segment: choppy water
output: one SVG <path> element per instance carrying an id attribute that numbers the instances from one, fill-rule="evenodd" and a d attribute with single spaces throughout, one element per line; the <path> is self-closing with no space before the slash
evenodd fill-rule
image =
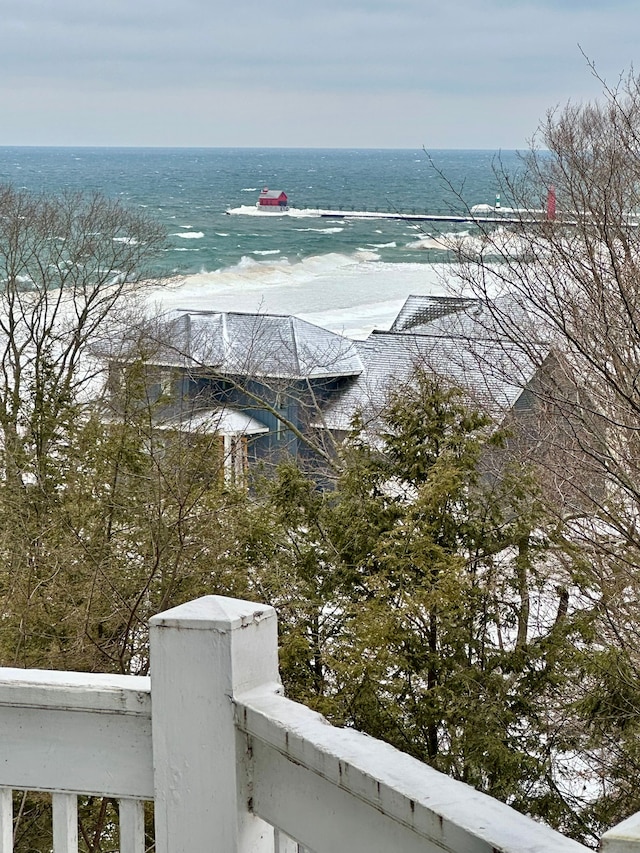
<path id="1" fill-rule="evenodd" d="M 167 249 L 153 271 L 158 277 L 183 276 L 183 285 L 159 289 L 155 295 L 162 305 L 264 311 L 296 313 L 331 327 L 353 332 L 384 322 L 409 293 L 431 292 L 440 286 L 436 269 L 428 269 L 445 258 L 442 252 L 429 246 L 426 237 L 467 226 L 385 220 L 331 220 L 299 216 L 258 216 L 228 215 L 225 210 L 254 205 L 262 186 L 286 191 L 292 209 L 318 208 L 437 213 L 461 212 L 467 204 L 494 203 L 499 184 L 494 172 L 498 159 L 509 172 L 518 167 L 516 152 L 454 151 L 388 150 L 7 148 L 0 148 L 0 180 L 34 191 L 98 190 L 159 219 L 168 231 Z"/>

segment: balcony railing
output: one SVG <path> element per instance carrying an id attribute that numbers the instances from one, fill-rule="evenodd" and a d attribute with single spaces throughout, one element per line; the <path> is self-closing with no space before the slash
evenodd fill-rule
<path id="1" fill-rule="evenodd" d="M 271 607 L 210 595 L 161 614 L 150 620 L 151 678 L 0 668 L 0 853 L 13 850 L 12 790 L 51 792 L 53 808 L 53 851 L 71 853 L 78 848 L 77 795 L 107 796 L 119 802 L 120 853 L 144 853 L 144 801 L 154 800 L 156 852 L 161 853 L 296 853 L 303 850 L 318 853 L 443 853 L 585 853 L 586 848 L 462 783 L 450 779 L 384 743 L 352 730 L 335 728 L 315 712 L 282 696 L 278 681 L 276 615 Z M 640 850 L 640 820 L 632 818 L 605 836 L 602 849 L 610 853 Z"/>

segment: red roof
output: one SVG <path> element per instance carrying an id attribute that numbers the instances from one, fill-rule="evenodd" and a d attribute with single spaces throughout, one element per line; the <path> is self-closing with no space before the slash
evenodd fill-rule
<path id="1" fill-rule="evenodd" d="M 265 199 L 282 199 L 286 200 L 287 198 L 286 194 L 283 191 L 271 190 L 265 187 L 260 194 L 260 200 Z"/>
<path id="2" fill-rule="evenodd" d="M 263 206 L 286 207 L 287 203 L 287 195 L 282 191 L 270 190 L 265 187 L 261 192 L 259 197 L 258 206 Z"/>

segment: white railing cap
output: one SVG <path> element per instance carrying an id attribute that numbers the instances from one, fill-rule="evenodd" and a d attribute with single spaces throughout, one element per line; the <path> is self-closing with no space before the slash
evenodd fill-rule
<path id="1" fill-rule="evenodd" d="M 44 709 L 110 711 L 150 716 L 150 679 L 144 676 L 12 668 L 0 668 L 0 706 L 29 707 Z"/>
<path id="2" fill-rule="evenodd" d="M 417 835 L 444 850 L 519 853 L 587 853 L 587 848 L 520 813 L 499 801 L 435 770 L 427 765 L 387 744 L 355 730 L 334 727 L 318 713 L 272 692 L 254 690 L 236 697 L 236 723 L 240 729 L 273 749 L 275 754 L 285 757 L 297 768 L 301 767 L 311 771 L 312 778 L 321 778 L 404 827 L 409 827 Z M 254 768 L 253 784 L 256 802 L 260 792 L 258 770 Z M 267 764 L 268 784 L 273 788 L 277 781 L 271 771 L 273 763 Z M 299 804 L 294 790 L 288 795 L 292 810 Z"/>
<path id="3" fill-rule="evenodd" d="M 194 630 L 208 630 L 227 631 L 231 629 L 241 628 L 253 622 L 259 622 L 266 618 L 275 618 L 276 614 L 274 608 L 268 605 L 216 595 L 208 595 L 167 610 L 151 618 L 149 623 L 151 627 L 161 627 L 182 628 Z"/>

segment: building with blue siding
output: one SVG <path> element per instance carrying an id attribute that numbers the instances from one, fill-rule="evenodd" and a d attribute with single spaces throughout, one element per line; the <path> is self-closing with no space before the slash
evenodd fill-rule
<path id="1" fill-rule="evenodd" d="M 157 345 L 147 364 L 147 394 L 155 408 L 156 429 L 189 434 L 204 433 L 218 438 L 227 478 L 238 482 L 249 468 L 271 466 L 286 456 L 321 468 L 352 427 L 356 414 L 374 435 L 390 395 L 411 384 L 417 370 L 425 371 L 460 389 L 471 404 L 486 410 L 496 425 L 508 426 L 510 448 L 520 459 L 543 464 L 571 453 L 576 463 L 576 430 L 585 428 L 580 419 L 569 422 L 576 409 L 569 406 L 575 386 L 566 366 L 547 341 L 532 332 L 521 309 L 504 298 L 498 307 L 470 298 L 410 296 L 389 330 L 374 330 L 366 340 L 354 341 L 289 315 L 179 310 L 165 316 L 156 333 Z M 529 347 L 513 341 L 514 328 L 529 336 Z M 508 319 L 513 329 L 495 321 L 498 315 Z M 557 405 L 562 396 L 567 404 L 562 412 Z"/>

